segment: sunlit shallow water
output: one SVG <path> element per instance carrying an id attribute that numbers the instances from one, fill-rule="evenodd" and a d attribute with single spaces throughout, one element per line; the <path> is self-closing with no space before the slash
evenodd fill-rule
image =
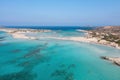
<path id="1" fill-rule="evenodd" d="M 120 50 L 118 50 L 114 48 L 109 47 L 100 45 L 85 43 L 69 41 L 65 41 L 52 39 L 32 40 L 26 40 L 14 39 L 10 37 L 11 36 L 7 34 L 7 36 L 4 41 L 1 41 L 0 44 L 0 80 L 119 80 L 120 78 L 120 67 L 115 65 L 108 61 L 103 60 L 99 57 L 104 56 L 120 56 Z M 69 36 L 68 34 L 64 35 L 66 33 L 63 33 L 60 35 L 65 36 Z M 60 33 L 60 32 L 56 32 L 59 33 L 58 36 Z"/>

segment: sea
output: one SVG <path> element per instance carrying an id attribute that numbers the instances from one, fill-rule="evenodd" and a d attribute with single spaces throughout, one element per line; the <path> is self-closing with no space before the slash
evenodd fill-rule
<path id="1" fill-rule="evenodd" d="M 116 57 L 120 57 L 120 50 L 119 50 L 115 48 L 97 44 L 80 42 L 63 40 L 53 39 L 48 39 L 43 37 L 50 37 L 48 36 L 55 37 L 74 37 L 83 36 L 86 34 L 83 32 L 77 30 L 88 30 L 95 29 L 92 27 L 76 27 L 72 26 L 60 27 L 56 26 L 52 27 L 46 27 L 36 26 L 38 27 L 32 26 L 6 26 L 9 28 L 21 28 L 42 29 L 48 29 L 52 30 L 51 32 L 47 32 L 32 34 L 27 34 L 31 36 L 42 37 L 37 40 L 36 40 L 14 39 L 11 35 L 5 32 L 0 31 L 0 80 L 120 80 L 120 67 L 112 63 L 112 62 L 101 59 L 101 56 Z"/>

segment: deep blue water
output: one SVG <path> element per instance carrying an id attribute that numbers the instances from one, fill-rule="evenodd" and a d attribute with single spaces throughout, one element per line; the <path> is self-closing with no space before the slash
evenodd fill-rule
<path id="1" fill-rule="evenodd" d="M 37 29 L 45 29 L 58 30 L 73 30 L 77 29 L 88 30 L 94 29 L 96 27 L 92 27 L 82 26 L 84 27 L 80 26 L 61 26 L 63 27 L 59 26 L 7 26 L 5 27 L 12 28 L 24 28 Z"/>

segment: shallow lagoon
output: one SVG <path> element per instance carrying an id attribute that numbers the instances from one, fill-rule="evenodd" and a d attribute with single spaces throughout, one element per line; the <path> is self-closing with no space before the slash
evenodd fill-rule
<path id="1" fill-rule="evenodd" d="M 79 42 L 67 41 L 57 40 L 53 39 L 49 40 L 45 39 L 39 40 L 22 40 L 18 39 L 6 38 L 6 40 L 0 42 L 0 80 L 119 80 L 120 78 L 119 73 L 120 75 L 120 67 L 117 66 L 108 61 L 103 60 L 99 57 L 102 56 L 120 56 L 120 50 L 115 49 L 113 48 L 100 45 L 84 43 Z M 63 36 L 66 33 L 62 33 Z"/>

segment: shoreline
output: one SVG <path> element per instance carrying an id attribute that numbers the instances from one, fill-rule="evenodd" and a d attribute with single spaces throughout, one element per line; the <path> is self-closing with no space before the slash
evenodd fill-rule
<path id="1" fill-rule="evenodd" d="M 33 39 L 37 39 L 34 37 L 25 35 L 28 33 L 36 33 L 41 32 L 39 33 L 46 32 L 51 32 L 51 30 L 46 30 L 42 29 L 38 30 L 34 29 L 23 29 L 9 28 L 0 28 L 0 31 L 2 31 L 6 32 L 12 36 L 13 38 L 18 39 L 30 39 L 28 40 Z"/>
<path id="2" fill-rule="evenodd" d="M 101 39 L 96 37 L 92 37 L 90 34 L 90 31 L 81 30 L 84 31 L 86 36 L 82 37 L 53 37 L 55 36 L 49 37 L 51 36 L 43 37 L 39 37 L 41 38 L 56 39 L 63 40 L 67 40 L 81 42 L 91 43 L 96 44 L 105 45 L 106 46 L 115 48 L 120 49 L 120 45 L 119 47 L 118 44 L 111 42 L 107 42 L 109 41 L 103 40 Z M 2 31 L 6 32 L 11 35 L 12 35 L 13 38 L 18 39 L 22 39 L 35 40 L 36 39 L 37 41 L 38 38 L 32 36 L 28 36 L 25 34 L 30 33 L 34 33 L 32 34 L 36 33 L 41 32 L 39 33 L 46 32 L 50 32 L 53 30 L 43 30 L 45 29 L 41 30 L 43 29 L 38 30 L 34 29 L 21 29 L 11 28 L 13 29 L 9 28 L 0 28 L 0 31 Z"/>
<path id="3" fill-rule="evenodd" d="M 9 29 L 3 28 L 1 29 L 0 27 L 0 31 L 2 31 L 6 32 L 11 35 L 13 35 L 11 36 L 15 39 L 24 39 L 33 40 L 48 39 L 53 39 L 64 40 L 73 41 L 82 42 L 96 44 L 105 45 L 103 46 L 112 47 L 118 49 L 120 49 L 120 45 L 119 47 L 116 43 L 105 41 L 107 40 L 101 40 L 100 38 L 96 37 L 92 37 L 89 33 L 89 31 L 85 31 L 86 36 L 82 37 L 56 37 L 52 36 L 40 37 L 39 38 L 31 36 L 28 36 L 25 34 L 30 33 L 34 33 L 32 34 L 40 32 L 42 33 L 43 32 L 51 32 L 51 30 L 41 30 L 27 29 Z M 101 56 L 101 60 L 102 59 L 110 61 L 115 64 L 119 66 L 120 66 L 120 58 L 118 57 L 113 57 Z"/>

